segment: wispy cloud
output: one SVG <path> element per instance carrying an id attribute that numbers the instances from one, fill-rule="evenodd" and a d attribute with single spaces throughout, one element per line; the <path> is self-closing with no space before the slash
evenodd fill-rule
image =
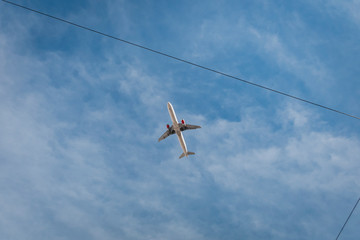
<path id="1" fill-rule="evenodd" d="M 360 4 L 359 2 L 355 0 L 343 1 L 337 1 L 334 0 L 330 1 L 319 1 L 319 3 L 323 5 L 328 12 L 333 15 L 338 17 L 340 16 L 344 18 L 349 20 L 354 24 L 358 26 L 359 26 L 360 22 L 360 15 L 358 9 L 360 8 Z"/>
<path id="2" fill-rule="evenodd" d="M 266 95 L 255 101 L 253 94 L 228 83 L 217 83 L 211 75 L 206 82 L 194 81 L 205 76 L 181 66 L 163 62 L 157 58 L 136 55 L 133 51 L 94 37 L 70 34 L 78 39 L 82 46 L 74 50 L 74 46 L 62 45 L 64 49 L 41 48 L 22 40 L 32 38 L 36 40 L 45 34 L 41 31 L 33 35 L 13 11 L 13 23 L 0 19 L 7 30 L 13 26 L 17 31 L 0 33 L 0 69 L 2 73 L 0 89 L 0 206 L 0 237 L 6 239 L 42 238 L 63 239 L 238 239 L 296 239 L 331 238 L 342 220 L 342 206 L 353 199 L 359 186 L 357 178 L 360 166 L 357 160 L 359 139 L 356 133 L 351 135 L 333 130 L 330 122 L 323 119 L 321 115 L 302 105 L 272 99 L 270 104 Z M 283 34 L 264 29 L 244 18 L 236 20 L 235 29 L 229 26 L 225 15 L 197 21 L 203 25 L 189 27 L 194 31 L 200 29 L 194 43 L 185 49 L 202 61 L 213 61 L 219 52 L 229 53 L 234 46 L 244 52 L 248 46 L 259 51 L 245 53 L 282 66 L 305 81 L 307 75 L 325 77 L 329 71 L 316 57 L 302 60 L 298 51 L 293 50 Z M 189 149 L 197 153 L 193 158 L 177 160 L 181 151 L 176 138 L 168 138 L 165 142 L 157 143 L 157 138 L 162 134 L 169 119 L 166 107 L 167 100 L 172 102 L 180 118 L 184 118 L 187 122 L 201 125 L 202 129 L 184 133 Z M 118 11 L 122 11 L 121 23 L 132 22 L 123 30 L 131 35 L 133 21 L 132 8 L 123 2 L 110 10 L 109 21 L 113 23 Z M 247 34 L 242 43 L 226 46 L 238 39 L 240 29 Z M 85 19 L 87 10 L 73 15 L 78 19 Z M 38 21 L 33 27 L 41 29 L 46 23 Z M 209 48 L 221 44 L 217 49 Z M 236 65 L 239 58 L 233 58 Z"/>

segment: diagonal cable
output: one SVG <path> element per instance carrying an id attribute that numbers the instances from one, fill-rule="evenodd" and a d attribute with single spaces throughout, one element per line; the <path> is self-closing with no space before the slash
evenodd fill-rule
<path id="1" fill-rule="evenodd" d="M 355 116 L 320 104 L 286 93 L 278 90 L 274 89 L 252 82 L 248 81 L 232 75 L 204 66 L 173 56 L 169 54 L 152 49 L 129 41 L 107 34 L 102 32 L 79 24 L 57 17 L 51 15 L 28 7 L 6 0 L 1 0 L 4 2 L 36 13 L 56 20 L 81 28 L 85 30 L 90 31 L 103 36 L 137 47 L 178 61 L 200 68 L 209 71 L 216 73 L 220 75 L 240 81 L 260 88 L 280 94 L 285 96 L 291 98 L 331 111 L 353 118 L 360 120 L 360 117 Z"/>
<path id="2" fill-rule="evenodd" d="M 355 209 L 358 204 L 360 200 L 360 198 L 359 198 L 353 208 L 345 222 L 342 227 L 336 238 L 336 240 L 338 240 L 338 239 L 347 223 Z"/>

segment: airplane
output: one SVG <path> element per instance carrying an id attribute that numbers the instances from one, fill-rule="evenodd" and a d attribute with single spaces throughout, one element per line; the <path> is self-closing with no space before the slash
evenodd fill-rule
<path id="1" fill-rule="evenodd" d="M 167 129 L 167 131 L 158 139 L 158 143 L 159 142 L 164 139 L 173 134 L 176 134 L 180 143 L 181 149 L 182 147 L 183 152 L 180 156 L 179 159 L 183 158 L 184 156 L 188 157 L 188 155 L 195 155 L 195 153 L 193 152 L 188 152 L 187 147 L 185 141 L 183 137 L 182 131 L 194 129 L 201 128 L 201 126 L 186 124 L 184 120 L 182 118 L 181 122 L 178 122 L 174 109 L 170 102 L 168 102 L 167 105 L 168 111 L 173 124 L 172 126 L 169 126 L 169 124 L 166 125 Z"/>

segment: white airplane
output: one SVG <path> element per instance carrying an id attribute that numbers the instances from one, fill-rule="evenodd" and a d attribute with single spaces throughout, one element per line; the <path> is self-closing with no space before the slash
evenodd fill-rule
<path id="1" fill-rule="evenodd" d="M 193 152 L 188 152 L 187 149 L 185 141 L 183 137 L 182 131 L 193 129 L 202 128 L 199 126 L 186 124 L 183 118 L 179 124 L 174 111 L 174 110 L 170 102 L 169 103 L 168 101 L 167 106 L 173 125 L 171 126 L 170 127 L 168 123 L 167 126 L 167 131 L 158 139 L 158 143 L 159 142 L 164 139 L 171 135 L 176 133 L 178 137 L 183 152 L 180 156 L 179 159 L 183 158 L 184 156 L 188 157 L 188 155 L 195 155 L 195 153 Z"/>

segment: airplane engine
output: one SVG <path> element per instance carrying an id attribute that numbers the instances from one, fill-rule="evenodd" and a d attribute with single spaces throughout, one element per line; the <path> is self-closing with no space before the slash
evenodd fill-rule
<path id="1" fill-rule="evenodd" d="M 181 121 L 182 124 L 185 124 L 185 122 L 183 118 Z"/>
<path id="2" fill-rule="evenodd" d="M 170 127 L 169 124 L 166 125 L 167 129 L 171 128 Z"/>

